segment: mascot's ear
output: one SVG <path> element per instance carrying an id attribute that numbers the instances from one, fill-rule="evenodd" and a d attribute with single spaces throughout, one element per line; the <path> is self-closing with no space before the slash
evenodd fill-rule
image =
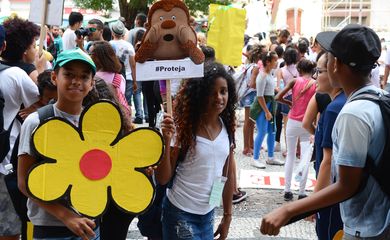
<path id="1" fill-rule="evenodd" d="M 150 28 L 150 25 L 147 21 L 144 25 L 145 28 L 148 29 Z"/>

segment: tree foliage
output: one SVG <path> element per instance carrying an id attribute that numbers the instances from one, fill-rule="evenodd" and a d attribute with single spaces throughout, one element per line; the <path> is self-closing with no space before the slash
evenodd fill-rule
<path id="1" fill-rule="evenodd" d="M 98 10 L 102 11 L 106 14 L 107 13 L 111 10 L 113 9 L 113 0 L 73 0 L 76 5 L 76 6 L 87 9 Z"/>
<path id="2" fill-rule="evenodd" d="M 148 5 L 156 1 L 150 0 L 117 0 L 120 10 L 120 15 L 126 19 L 127 23 L 127 27 L 132 27 L 136 14 L 140 12 L 147 13 L 148 9 Z M 184 0 L 184 1 L 190 10 L 191 15 L 197 17 L 200 15 L 208 15 L 208 8 L 209 4 L 214 3 L 225 5 L 231 4 L 232 0 Z M 76 5 L 82 8 L 97 10 L 102 10 L 105 12 L 112 10 L 113 0 L 74 0 Z"/>

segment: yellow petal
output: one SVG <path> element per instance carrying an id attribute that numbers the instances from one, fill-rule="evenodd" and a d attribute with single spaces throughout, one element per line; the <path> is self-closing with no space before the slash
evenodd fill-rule
<path id="1" fill-rule="evenodd" d="M 134 131 L 120 140 L 115 147 L 116 147 L 116 154 L 115 159 L 120 159 L 114 163 L 119 164 L 121 168 L 129 169 L 129 165 L 139 168 L 155 165 L 161 157 L 163 152 L 163 143 L 161 135 L 158 132 L 148 128 L 139 128 Z"/>
<path id="2" fill-rule="evenodd" d="M 70 197 L 71 203 L 75 208 L 78 211 L 84 215 L 91 217 L 96 217 L 102 214 L 106 208 L 107 202 L 107 186 L 105 181 L 94 181 L 86 179 L 73 185 L 71 190 Z"/>
<path id="3" fill-rule="evenodd" d="M 121 120 L 120 115 L 117 108 L 110 102 L 106 101 L 102 101 L 95 104 L 90 107 L 82 118 L 81 123 L 81 127 L 84 138 L 86 142 L 90 148 L 100 148 L 103 146 L 107 147 L 115 140 L 121 128 Z"/>
<path id="4" fill-rule="evenodd" d="M 149 207 L 152 202 L 154 191 L 152 184 L 146 176 L 142 173 L 125 169 L 121 169 L 113 172 L 112 176 L 111 194 L 113 199 L 118 206 L 124 210 L 128 212 L 137 214 L 142 212 Z"/>
<path id="5" fill-rule="evenodd" d="M 56 163 L 45 163 L 33 168 L 28 177 L 28 188 L 31 194 L 37 198 L 46 201 L 51 201 L 57 199 L 63 195 L 67 189 L 70 183 L 68 178 L 69 174 L 69 169 L 60 169 Z"/>
<path id="6" fill-rule="evenodd" d="M 75 153 L 82 142 L 79 134 L 74 127 L 63 121 L 58 119 L 54 119 L 49 121 L 38 127 L 35 131 L 33 135 L 33 143 L 37 151 L 41 154 L 49 158 L 57 160 L 62 159 L 67 155 Z"/>

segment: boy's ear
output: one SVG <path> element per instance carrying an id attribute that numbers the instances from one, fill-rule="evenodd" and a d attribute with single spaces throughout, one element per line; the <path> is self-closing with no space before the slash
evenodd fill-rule
<path id="1" fill-rule="evenodd" d="M 52 71 L 51 76 L 51 82 L 54 84 L 52 85 L 58 86 L 56 84 L 57 78 L 57 74 L 54 72 L 56 71 Z"/>

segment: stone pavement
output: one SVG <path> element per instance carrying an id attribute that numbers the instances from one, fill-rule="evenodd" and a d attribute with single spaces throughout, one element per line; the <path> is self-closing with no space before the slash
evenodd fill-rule
<path id="1" fill-rule="evenodd" d="M 262 216 L 285 203 L 283 199 L 283 190 L 257 189 L 242 189 L 248 192 L 249 197 L 244 201 L 238 204 L 234 205 L 233 214 L 233 219 L 230 228 L 228 239 L 283 239 L 287 240 L 298 239 L 316 239 L 314 224 L 306 221 L 300 221 L 282 228 L 279 235 L 275 237 L 271 237 L 265 236 L 260 233 L 259 228 Z M 255 169 L 250 164 L 251 157 L 247 157 L 242 154 L 242 121 L 240 121 L 240 125 L 236 132 L 237 146 L 235 157 L 237 164 L 237 173 L 238 175 L 241 169 Z M 136 224 L 138 219 L 134 219 L 129 229 L 128 238 L 126 239 L 143 239 L 138 230 Z M 283 166 L 271 166 L 267 165 L 266 172 L 284 172 Z M 221 208 L 216 210 L 215 229 L 219 223 L 223 212 Z M 275 157 L 283 158 L 280 153 L 275 153 Z M 242 111 L 239 111 L 239 119 L 243 119 Z M 282 151 L 285 148 L 284 139 L 282 145 Z M 294 196 L 294 199 L 297 199 L 297 192 Z M 262 153 L 262 157 L 266 154 Z"/>

